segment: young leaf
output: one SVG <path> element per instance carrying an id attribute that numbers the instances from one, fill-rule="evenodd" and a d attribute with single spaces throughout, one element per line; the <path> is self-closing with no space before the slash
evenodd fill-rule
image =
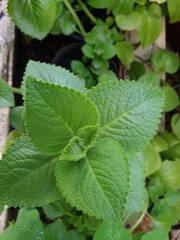
<path id="1" fill-rule="evenodd" d="M 173 115 L 171 119 L 171 127 L 173 131 L 173 132 L 177 137 L 180 141 L 180 114 L 178 113 L 177 113 Z"/>
<path id="2" fill-rule="evenodd" d="M 9 239 L 18 240 L 24 239 L 29 240 L 35 239 L 42 240 L 46 240 L 44 232 L 43 225 L 39 217 L 39 214 L 37 210 L 35 209 L 23 208 L 19 210 L 19 211 L 17 219 L 14 225 L 12 224 L 4 231 L 0 235 L 0 240 L 11 240 Z"/>
<path id="3" fill-rule="evenodd" d="M 126 15 L 124 15 L 120 14 L 115 17 L 116 23 L 118 27 L 122 30 L 125 30 L 130 31 L 135 29 L 139 29 L 138 28 L 141 23 L 142 19 L 140 14 L 136 12 L 131 12 L 130 14 Z"/>
<path id="4" fill-rule="evenodd" d="M 38 39 L 41 40 L 48 34 L 52 27 L 54 22 L 56 10 L 56 7 L 55 0 L 37 0 L 25 1 L 13 0 L 9 0 L 8 3 L 8 10 L 9 14 L 12 18 L 18 28 L 23 32 L 28 35 Z"/>
<path id="5" fill-rule="evenodd" d="M 51 84 L 45 82 L 37 81 L 30 77 L 27 78 L 26 85 L 26 113 L 27 129 L 28 133 L 34 144 L 38 147 L 40 151 L 50 155 L 55 155 L 60 153 L 63 149 L 69 142 L 72 137 L 76 135 L 76 133 L 79 129 L 88 125 L 93 125 L 97 124 L 98 120 L 97 110 L 92 102 L 83 95 L 78 92 L 76 92 L 72 89 Z"/>
<path id="6" fill-rule="evenodd" d="M 169 240 L 169 238 L 168 233 L 160 231 L 151 231 L 153 232 L 149 232 L 143 235 L 141 239 L 142 240 L 153 240 L 151 239 L 155 240 L 159 240 L 161 239 L 165 240 Z"/>
<path id="7" fill-rule="evenodd" d="M 167 0 L 168 10 L 170 17 L 170 23 L 174 23 L 180 21 L 180 1 L 174 0 Z"/>
<path id="8" fill-rule="evenodd" d="M 137 212 L 140 212 L 144 210 L 147 204 L 147 192 L 145 186 L 145 175 L 144 160 L 142 154 L 137 154 L 137 155 L 131 158 L 130 159 L 129 164 L 130 162 L 130 189 L 126 205 L 126 214 Z"/>
<path id="9" fill-rule="evenodd" d="M 167 160 L 162 162 L 162 165 L 159 171 L 159 173 L 163 182 L 165 187 L 166 187 L 166 190 L 176 190 L 180 188 L 180 173 L 179 175 L 180 169 L 180 159 L 178 159 L 174 161 L 169 161 Z"/>
<path id="10" fill-rule="evenodd" d="M 109 139 L 102 139 L 96 143 L 87 153 L 85 158 L 76 162 L 62 161 L 58 161 L 56 168 L 56 177 L 58 185 L 68 202 L 69 202 L 78 209 L 92 216 L 103 219 L 110 222 L 120 222 L 122 219 L 125 207 L 127 195 L 129 190 L 129 167 L 126 155 L 123 149 L 116 141 Z"/>
<path id="11" fill-rule="evenodd" d="M 159 154 L 154 147 L 150 144 L 149 144 L 146 149 L 143 150 L 143 154 L 145 161 L 145 175 L 146 177 L 157 171 L 158 171 L 161 166 L 161 159 Z"/>
<path id="12" fill-rule="evenodd" d="M 164 112 L 168 112 L 173 110 L 174 109 L 179 105 L 180 105 L 179 97 L 175 90 L 171 87 L 167 86 L 165 86 L 161 88 L 164 93 L 165 99 L 164 108 Z"/>
<path id="13" fill-rule="evenodd" d="M 48 225 L 45 228 L 44 233 L 45 231 L 46 240 L 71 240 L 68 236 L 68 230 L 67 232 L 66 228 L 61 219 L 59 219 L 54 222 Z"/>
<path id="14" fill-rule="evenodd" d="M 117 55 L 118 57 L 125 66 L 128 66 L 133 60 L 134 56 L 133 52 L 133 48 L 131 44 L 129 43 L 131 42 L 125 41 L 121 41 L 116 43 L 116 47 Z"/>
<path id="15" fill-rule="evenodd" d="M 47 157 L 39 153 L 30 141 L 28 137 L 24 136 L 16 140 L 14 144 L 10 147 L 0 162 L 0 203 L 9 205 L 10 206 L 30 206 L 35 207 L 45 205 L 58 199 L 60 194 L 56 185 L 54 174 L 54 168 L 57 158 L 53 158 Z"/>
<path id="16" fill-rule="evenodd" d="M 151 60 L 151 63 L 155 70 L 159 72 L 166 72 L 171 74 L 176 72 L 178 70 L 180 62 L 178 56 L 174 53 L 166 49 L 158 49 L 157 51 L 153 53 Z"/>
<path id="17" fill-rule="evenodd" d="M 131 80 L 136 80 L 142 76 L 144 73 L 145 75 L 146 70 L 144 66 L 145 65 L 140 62 L 134 61 L 131 63 L 130 69 L 128 70 L 128 74 Z"/>
<path id="18" fill-rule="evenodd" d="M 86 150 L 81 147 L 80 142 L 81 141 L 83 141 L 83 139 L 77 136 L 74 136 L 66 146 L 63 151 L 61 155 L 60 154 L 60 159 L 62 160 L 75 161 L 79 160 L 85 157 L 86 155 Z"/>
<path id="19" fill-rule="evenodd" d="M 163 139 L 164 138 L 158 135 L 157 135 L 155 136 L 154 136 L 153 140 L 151 142 L 152 145 L 157 152 L 161 152 L 167 150 L 169 146 L 168 147 L 168 143 Z"/>
<path id="20" fill-rule="evenodd" d="M 137 152 L 142 150 L 148 143 L 155 133 L 157 129 L 159 121 L 160 115 L 163 105 L 163 95 L 161 91 L 135 82 L 129 81 L 114 81 L 100 84 L 95 88 L 93 88 L 87 92 L 87 96 L 94 102 L 100 114 L 100 128 L 98 132 L 98 137 L 109 137 L 114 139 L 118 141 L 129 154 L 133 154 Z"/>
<path id="21" fill-rule="evenodd" d="M 0 80 L 0 108 L 2 108 L 14 106 L 14 97 L 12 92 L 10 88 L 7 83 L 3 80 Z"/>
<path id="22" fill-rule="evenodd" d="M 132 240 L 132 238 L 128 231 L 122 225 L 118 224 L 112 224 L 105 222 L 103 222 L 98 228 L 94 235 L 93 240 L 125 240 Z"/>
<path id="23" fill-rule="evenodd" d="M 36 79 L 42 80 L 44 82 L 52 83 L 56 85 L 65 86 L 69 88 L 74 88 L 72 89 L 82 92 L 83 94 L 86 90 L 84 81 L 80 79 L 68 70 L 65 69 L 59 66 L 52 65 L 45 63 L 37 62 L 30 60 L 27 65 L 26 67 L 25 74 L 25 79 L 27 78 L 26 76 L 29 75 Z"/>

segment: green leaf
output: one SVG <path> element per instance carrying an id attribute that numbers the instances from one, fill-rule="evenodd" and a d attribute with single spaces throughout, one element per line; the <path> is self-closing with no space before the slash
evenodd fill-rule
<path id="1" fill-rule="evenodd" d="M 162 12 L 161 8 L 158 4 L 154 3 L 153 3 L 149 6 L 148 10 L 148 14 L 153 17 L 158 19 L 162 16 Z"/>
<path id="2" fill-rule="evenodd" d="M 115 20 L 118 27 L 122 30 L 129 31 L 133 30 L 138 29 L 138 28 L 141 23 L 142 19 L 140 14 L 136 12 L 131 12 L 130 14 L 126 15 L 120 14 L 115 17 Z"/>
<path id="3" fill-rule="evenodd" d="M 81 210 L 91 216 L 93 216 L 112 222 L 121 222 L 125 208 L 126 200 L 129 189 L 129 167 L 125 152 L 117 142 L 111 139 L 102 139 L 96 143 L 87 153 L 87 157 L 77 162 L 62 161 L 58 161 L 55 173 L 58 185 L 68 202 L 69 202 L 79 210 Z"/>
<path id="4" fill-rule="evenodd" d="M 167 160 L 162 162 L 161 169 L 160 167 L 159 173 L 164 184 L 167 190 L 176 190 L 180 188 L 180 173 L 179 175 L 180 169 L 180 159 L 178 159 L 174 161 L 169 161 Z"/>
<path id="5" fill-rule="evenodd" d="M 76 133 L 79 129 L 88 125 L 93 125 L 97 124 L 98 120 L 97 110 L 92 102 L 83 95 L 78 92 L 76 92 L 72 89 L 51 84 L 45 82 L 37 81 L 29 76 L 26 82 L 26 111 L 27 129 L 28 133 L 34 144 L 38 147 L 40 151 L 50 155 L 55 155 L 60 153 L 63 149 L 69 142 L 72 137 L 76 135 Z"/>
<path id="6" fill-rule="evenodd" d="M 56 7 L 55 0 L 37 0 L 25 1 L 13 0 L 9 0 L 8 3 L 8 10 L 9 14 L 12 18 L 18 28 L 23 32 L 28 35 L 38 39 L 41 40 L 49 33 L 53 25 L 55 17 L 56 9 Z"/>
<path id="7" fill-rule="evenodd" d="M 94 235 L 93 240 L 124 240 L 124 239 L 128 240 L 132 240 L 132 238 L 128 231 L 122 225 L 118 224 L 112 224 L 105 222 L 103 222 L 98 228 Z"/>
<path id="8" fill-rule="evenodd" d="M 10 87 L 4 80 L 0 80 L 0 108 L 2 108 L 14 106 L 14 97 Z"/>
<path id="9" fill-rule="evenodd" d="M 106 72 L 105 72 L 98 76 L 98 82 L 100 83 L 110 81 L 114 81 L 118 80 L 118 79 L 116 75 L 113 71 L 109 70 Z"/>
<path id="10" fill-rule="evenodd" d="M 169 147 L 167 142 L 160 136 L 156 135 L 157 136 L 154 136 L 153 140 L 151 142 L 152 145 L 157 152 L 161 152 L 167 150 L 168 148 Z"/>
<path id="11" fill-rule="evenodd" d="M 146 72 L 144 64 L 143 64 L 140 62 L 133 61 L 128 72 L 128 74 L 131 80 L 136 80 L 142 76 Z"/>
<path id="12" fill-rule="evenodd" d="M 161 159 L 159 154 L 155 148 L 150 144 L 149 144 L 146 149 L 143 150 L 143 154 L 145 161 L 145 175 L 146 177 L 159 170 L 161 166 Z"/>
<path id="13" fill-rule="evenodd" d="M 51 30 L 51 34 L 55 34 L 55 35 L 63 33 L 62 32 L 60 27 L 60 23 L 64 8 L 63 3 L 59 1 L 56 1 L 56 9 L 55 18 L 53 26 Z"/>
<path id="14" fill-rule="evenodd" d="M 172 132 L 163 131 L 160 135 L 160 137 L 162 137 L 167 143 L 169 147 L 171 147 L 179 143 L 179 141 L 175 134 Z"/>
<path id="15" fill-rule="evenodd" d="M 175 90 L 171 87 L 167 86 L 165 86 L 161 88 L 164 93 L 165 99 L 164 108 L 164 112 L 168 112 L 173 110 L 174 109 L 178 106 L 180 105 L 179 97 Z"/>
<path id="16" fill-rule="evenodd" d="M 151 239 L 155 240 L 159 240 L 161 239 L 165 240 L 169 240 L 169 237 L 167 232 L 157 231 L 151 231 L 153 232 L 149 232 L 143 235 L 141 239 L 142 240 L 153 240 Z"/>
<path id="17" fill-rule="evenodd" d="M 23 208 L 19 211 L 17 219 L 14 225 L 10 225 L 7 229 L 0 234 L 0 240 L 11 240 L 9 239 L 18 240 L 22 240 L 24 239 L 29 240 L 36 239 L 41 240 L 45 240 L 43 225 L 39 217 L 39 214 L 37 210 L 35 209 Z"/>
<path id="18" fill-rule="evenodd" d="M 175 160 L 176 158 L 180 159 L 180 144 L 178 141 L 178 143 L 171 146 L 168 150 L 161 152 L 161 155 L 163 159 Z"/>
<path id="19" fill-rule="evenodd" d="M 81 141 L 83 141 L 83 139 L 77 136 L 74 136 L 66 146 L 63 151 L 61 155 L 60 156 L 60 160 L 76 161 L 81 159 L 85 157 L 86 155 L 86 150 L 81 147 Z M 83 142 L 82 143 L 83 145 Z"/>
<path id="20" fill-rule="evenodd" d="M 173 132 L 177 137 L 180 141 L 180 114 L 178 113 L 177 113 L 173 115 L 171 119 L 171 127 L 173 131 Z"/>
<path id="21" fill-rule="evenodd" d="M 74 20 L 70 13 L 71 12 L 65 12 L 61 18 L 60 21 L 60 27 L 63 34 L 68 36 L 69 35 L 76 31 L 76 25 Z"/>
<path id="22" fill-rule="evenodd" d="M 174 23 L 180 21 L 180 2 L 176 0 L 167 0 L 168 10 L 170 17 L 170 23 Z"/>
<path id="23" fill-rule="evenodd" d="M 158 74 L 154 72 L 148 72 L 144 74 L 137 79 L 137 81 L 142 83 L 145 84 L 150 85 L 154 87 L 160 87 L 160 78 L 159 74 Z"/>
<path id="24" fill-rule="evenodd" d="M 30 60 L 27 65 L 26 67 L 25 74 L 25 79 L 27 78 L 26 76 L 29 75 L 44 82 L 52 83 L 53 84 L 63 86 L 61 87 L 65 86 L 81 92 L 84 93 L 86 90 L 84 81 L 80 79 L 68 70 L 65 69 L 59 66 L 57 66 L 45 63 L 37 62 Z"/>
<path id="25" fill-rule="evenodd" d="M 130 0 L 116 0 L 111 7 L 112 11 L 115 17 L 118 14 L 125 14 L 125 15 L 130 13 L 133 9 L 134 4 L 134 0 L 128 1 Z M 111 2 L 110 0 L 109 2 Z"/>
<path id="26" fill-rule="evenodd" d="M 41 206 L 47 204 L 56 200 L 59 198 L 59 193 L 58 189 L 56 185 L 54 174 L 54 167 L 57 159 L 53 158 L 47 157 L 38 152 L 34 146 L 33 146 L 28 137 L 24 136 L 16 140 L 14 144 L 10 147 L 0 162 L 0 203 L 11 206 Z"/>
<path id="27" fill-rule="evenodd" d="M 160 20 L 153 17 L 149 16 L 148 12 L 142 7 L 139 12 L 137 9 L 137 11 L 140 15 L 141 13 L 142 20 L 140 25 L 138 29 L 139 36 L 141 43 L 142 47 L 145 48 L 154 43 L 154 42 L 158 37 L 160 35 L 162 26 L 161 27 L 161 22 Z"/>
<path id="28" fill-rule="evenodd" d="M 130 191 L 128 197 L 127 203 L 126 204 L 126 208 L 127 210 L 126 215 L 130 213 L 139 212 L 143 211 L 147 205 L 147 192 L 145 186 L 145 175 L 144 160 L 142 154 L 137 154 L 137 155 L 131 158 L 130 159 L 129 164 L 130 162 Z"/>
<path id="29" fill-rule="evenodd" d="M 85 56 L 91 59 L 93 59 L 95 57 L 94 46 L 89 44 L 84 44 L 82 48 L 82 52 L 83 52 Z"/>
<path id="30" fill-rule="evenodd" d="M 46 240 L 70 240 L 69 236 L 68 238 L 68 233 L 65 226 L 62 221 L 63 220 L 59 219 L 54 222 L 50 224 L 45 227 L 44 232 L 45 232 Z"/>
<path id="31" fill-rule="evenodd" d="M 103 53 L 102 54 L 102 58 L 105 59 L 109 59 L 113 58 L 116 54 L 116 49 L 114 45 L 110 43 L 106 42 L 104 45 Z"/>
<path id="32" fill-rule="evenodd" d="M 10 109 L 9 117 L 10 123 L 12 126 L 12 127 L 21 132 L 24 132 L 25 131 L 24 120 L 25 116 L 24 115 L 24 107 L 22 106 L 18 106 Z"/>
<path id="33" fill-rule="evenodd" d="M 153 203 L 158 203 L 159 201 L 159 197 L 162 197 L 164 195 L 165 191 L 163 184 L 159 176 L 157 176 L 152 178 L 151 178 L 148 188 L 148 192 L 151 200 L 152 200 Z"/>
<path id="34" fill-rule="evenodd" d="M 74 230 L 70 230 L 68 233 L 69 240 L 86 240 L 87 239 L 84 234 L 79 233 L 76 229 L 72 229 Z"/>
<path id="35" fill-rule="evenodd" d="M 116 47 L 117 55 L 118 57 L 125 66 L 127 66 L 132 62 L 134 57 L 133 48 L 131 43 L 127 41 L 120 41 L 122 42 L 118 42 L 116 43 Z"/>
<path id="36" fill-rule="evenodd" d="M 151 58 L 151 63 L 154 69 L 159 72 L 166 72 L 171 74 L 176 72 L 178 70 L 180 62 L 178 56 L 174 53 L 166 49 L 158 49 L 158 50 L 154 52 Z"/>
<path id="37" fill-rule="evenodd" d="M 100 116 L 99 122 L 101 127 L 98 132 L 98 137 L 109 137 L 114 139 L 118 141 L 129 154 L 133 154 L 137 152 L 142 150 L 148 143 L 155 133 L 157 129 L 162 108 L 163 104 L 163 95 L 161 91 L 135 82 L 129 81 L 124 81 L 116 81 L 100 84 L 95 88 L 93 88 L 87 92 L 87 96 L 94 102 L 99 112 Z"/>
<path id="38" fill-rule="evenodd" d="M 47 217 L 51 219 L 56 219 L 54 218 L 60 217 L 64 215 L 66 215 L 71 216 L 72 214 L 71 212 L 75 209 L 68 203 L 67 202 L 64 197 L 63 197 L 61 193 L 60 194 L 60 199 L 59 199 L 56 201 L 47 205 L 43 206 L 43 210 Z"/>

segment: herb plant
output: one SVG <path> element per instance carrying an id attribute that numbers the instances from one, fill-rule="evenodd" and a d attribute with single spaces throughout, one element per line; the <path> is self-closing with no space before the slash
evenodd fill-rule
<path id="1" fill-rule="evenodd" d="M 134 212 L 140 212 L 147 208 L 147 194 L 144 179 L 144 161 L 141 151 L 146 147 L 158 128 L 163 107 L 163 94 L 161 90 L 134 81 L 122 80 L 110 81 L 100 84 L 87 91 L 84 81 L 63 68 L 39 62 L 30 61 L 27 65 L 21 89 L 10 89 L 3 80 L 0 83 L 3 87 L 0 93 L 0 107 L 10 107 L 14 104 L 12 91 L 23 94 L 24 102 L 24 107 L 19 110 L 24 119 L 20 121 L 23 126 L 18 126 L 18 134 L 13 134 L 8 140 L 8 149 L 5 145 L 3 158 L 0 162 L 0 204 L 17 207 L 27 207 L 21 209 L 17 222 L 1 235 L 2 239 L 16 232 L 17 240 L 20 236 L 16 229 L 23 228 L 22 216 L 29 215 L 27 226 L 31 227 L 32 221 L 36 218 L 38 230 L 34 232 L 34 238 L 43 239 L 52 239 L 53 233 L 56 239 L 61 239 L 59 234 L 65 234 L 64 239 L 80 234 L 72 229 L 72 225 L 88 236 L 94 235 L 93 239 L 100 239 L 101 231 L 105 233 L 108 229 L 113 232 L 118 228 L 119 234 L 127 234 L 122 225 L 126 218 Z M 53 223 L 44 227 L 37 216 L 37 210 L 31 208 L 42 207 L 44 211 L 54 219 Z M 58 215 L 61 219 L 52 216 L 54 207 L 62 210 Z M 13 124 L 17 127 L 16 120 L 17 116 L 14 111 L 11 115 Z M 64 224 L 69 225 L 69 229 L 65 229 Z M 95 233 L 97 226 L 100 225 L 99 230 Z M 84 222 L 83 228 L 79 221 Z M 84 234 L 81 239 L 86 239 Z M 115 239 L 112 232 L 112 239 Z"/>

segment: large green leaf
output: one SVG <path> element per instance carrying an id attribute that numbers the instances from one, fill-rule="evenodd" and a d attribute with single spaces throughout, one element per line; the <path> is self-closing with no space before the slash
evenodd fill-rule
<path id="1" fill-rule="evenodd" d="M 0 240 L 11 240 L 9 239 L 18 240 L 25 240 L 23 239 L 30 240 L 36 240 L 34 239 L 42 240 L 46 240 L 44 232 L 43 225 L 39 217 L 39 214 L 37 210 L 35 209 L 23 208 L 19 211 L 17 219 L 14 225 L 12 224 L 2 233 L 0 235 Z"/>
<path id="2" fill-rule="evenodd" d="M 163 95 L 161 91 L 132 81 L 116 81 L 100 84 L 91 90 L 87 92 L 87 96 L 94 102 L 100 114 L 100 128 L 98 132 L 99 137 L 109 137 L 114 139 L 118 141 L 124 148 L 127 152 L 133 154 L 137 152 L 142 150 L 148 143 L 155 133 L 157 129 L 159 121 L 160 115 L 163 105 Z"/>
<path id="3" fill-rule="evenodd" d="M 129 167 L 128 160 L 122 147 L 115 141 L 111 139 L 102 139 L 96 143 L 88 152 L 85 158 L 77 162 L 62 161 L 58 161 L 56 169 L 56 177 L 59 187 L 68 201 L 69 202 L 78 209 L 92 216 L 103 219 L 110 222 L 119 222 L 122 220 L 129 188 Z"/>
<path id="4" fill-rule="evenodd" d="M 72 88 L 81 92 L 85 92 L 86 90 L 84 81 L 80 79 L 68 70 L 65 69 L 59 66 L 52 65 L 45 63 L 37 62 L 30 60 L 27 65 L 26 68 L 25 72 L 25 76 L 28 75 L 32 76 L 32 77 L 43 81 L 44 82 L 52 83 L 56 85 L 65 86 L 69 88 Z"/>
<path id="5" fill-rule="evenodd" d="M 26 111 L 27 129 L 30 137 L 35 145 L 44 153 L 52 155 L 59 154 L 63 149 L 69 142 L 79 129 L 88 125 L 93 125 L 97 124 L 98 120 L 97 112 L 93 103 L 83 95 L 78 92 L 76 92 L 72 89 L 51 84 L 45 82 L 37 81 L 29 76 L 26 81 Z"/>
<path id="6" fill-rule="evenodd" d="M 138 31 L 142 47 L 145 48 L 152 44 L 157 38 L 161 32 L 161 21 L 158 19 L 150 16 L 147 11 L 146 11 L 144 7 L 137 9 L 137 12 L 141 14 L 141 16 L 142 20 L 140 25 L 139 26 Z"/>
<path id="7" fill-rule="evenodd" d="M 2 108 L 14 106 L 14 99 L 13 94 L 10 88 L 7 83 L 3 80 L 0 80 L 0 108 Z"/>
<path id="8" fill-rule="evenodd" d="M 177 113 L 173 115 L 171 119 L 171 127 L 173 131 L 173 132 L 177 137 L 180 141 L 180 114 L 178 113 Z"/>
<path id="9" fill-rule="evenodd" d="M 54 22 L 56 10 L 56 7 L 55 0 L 28 0 L 30 1 L 22 0 L 23 1 L 15 0 L 9 0 L 8 3 L 8 10 L 9 14 L 12 18 L 18 28 L 23 32 L 28 35 L 38 39 L 40 40 L 42 39 L 48 34 L 52 27 Z"/>
<path id="10" fill-rule="evenodd" d="M 134 56 L 133 52 L 133 48 L 130 42 L 126 41 L 121 41 L 116 43 L 116 49 L 118 58 L 119 58 L 124 65 L 128 66 L 133 60 Z"/>
<path id="11" fill-rule="evenodd" d="M 170 51 L 166 49 L 158 49 L 158 50 L 154 52 L 151 59 L 151 63 L 154 69 L 159 72 L 166 72 L 171 74 L 176 72 L 178 70 L 180 62 L 179 58 L 175 53 Z"/>
<path id="12" fill-rule="evenodd" d="M 56 200 L 59 198 L 59 193 L 58 189 L 56 185 L 54 174 L 54 167 L 56 162 L 56 158 L 47 157 L 39 153 L 30 141 L 28 137 L 24 136 L 16 140 L 14 144 L 10 147 L 0 162 L 0 203 L 11 206 L 41 206 L 47 204 Z"/>
<path id="13" fill-rule="evenodd" d="M 99 227 L 95 233 L 93 240 L 126 240 L 132 240 L 132 238 L 127 229 L 121 225 L 119 224 L 112 224 L 105 222 L 103 222 Z"/>
<path id="14" fill-rule="evenodd" d="M 170 16 L 170 22 L 173 23 L 180 21 L 180 1 L 176 0 L 168 0 L 167 2 L 169 14 Z"/>
<path id="15" fill-rule="evenodd" d="M 161 167 L 159 171 L 159 173 L 164 184 L 167 190 L 176 190 L 180 188 L 180 159 L 178 159 L 174 161 L 167 161 L 169 160 L 163 161 L 163 162 Z"/>
<path id="16" fill-rule="evenodd" d="M 152 144 L 150 144 L 146 147 L 147 148 L 143 150 L 143 154 L 145 161 L 145 173 L 146 177 L 157 171 L 158 171 L 161 166 L 161 159 L 159 154 Z"/>
<path id="17" fill-rule="evenodd" d="M 143 211 L 147 205 L 147 192 L 145 186 L 145 171 L 144 160 L 142 154 L 137 154 L 137 155 L 131 158 L 130 159 L 129 164 L 130 162 L 130 191 L 128 197 L 128 199 L 126 205 L 126 215 L 130 213 L 139 212 Z"/>

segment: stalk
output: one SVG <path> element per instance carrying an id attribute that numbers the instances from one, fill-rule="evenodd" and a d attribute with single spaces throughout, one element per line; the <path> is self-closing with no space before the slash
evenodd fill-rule
<path id="1" fill-rule="evenodd" d="M 79 28 L 80 31 L 83 37 L 86 33 L 86 32 L 79 18 L 74 10 L 68 0 L 63 0 L 63 1 L 65 5 L 68 9 L 73 17 L 76 23 Z"/>
<path id="2" fill-rule="evenodd" d="M 77 0 L 77 1 L 81 6 L 83 10 L 89 18 L 95 25 L 97 20 L 96 19 L 86 6 L 81 0 Z"/>
<path id="3" fill-rule="evenodd" d="M 136 226 L 137 228 L 139 224 L 140 224 L 144 217 L 146 213 L 147 209 L 145 208 L 143 212 L 142 212 L 140 216 L 133 226 L 129 229 L 129 232 L 133 232 L 136 228 Z"/>
<path id="4" fill-rule="evenodd" d="M 11 91 L 14 93 L 21 94 L 22 96 L 22 92 L 21 89 L 15 87 L 11 87 Z"/>

